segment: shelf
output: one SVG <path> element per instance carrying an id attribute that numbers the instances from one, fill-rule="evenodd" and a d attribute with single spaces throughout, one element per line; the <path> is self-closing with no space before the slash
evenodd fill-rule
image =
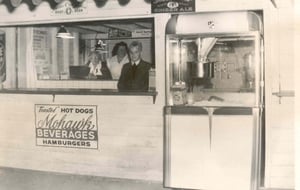
<path id="1" fill-rule="evenodd" d="M 67 88 L 61 89 L 56 89 L 50 88 L 52 89 L 46 88 L 33 88 L 27 89 L 29 88 L 26 88 L 22 89 L 2 89 L 0 90 L 0 94 L 6 94 L 4 93 L 11 94 L 44 94 L 53 95 L 53 100 L 55 97 L 55 95 L 95 95 L 116 96 L 152 96 L 153 98 L 153 104 L 155 104 L 156 98 L 158 92 L 153 90 L 149 91 L 120 91 L 116 89 L 65 89 Z"/>

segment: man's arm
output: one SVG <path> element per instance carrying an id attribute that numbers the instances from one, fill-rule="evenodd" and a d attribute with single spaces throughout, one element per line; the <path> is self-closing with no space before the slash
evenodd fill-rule
<path id="1" fill-rule="evenodd" d="M 148 91 L 149 87 L 149 71 L 151 66 L 150 63 L 143 61 L 142 60 L 143 64 L 143 72 L 142 72 L 140 77 L 142 77 L 138 80 L 142 80 L 139 82 L 141 82 L 141 86 L 138 88 L 142 91 Z"/>

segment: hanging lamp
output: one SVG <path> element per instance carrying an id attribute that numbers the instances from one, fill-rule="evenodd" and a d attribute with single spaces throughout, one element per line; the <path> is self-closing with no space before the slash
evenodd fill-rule
<path id="1" fill-rule="evenodd" d="M 65 25 L 61 25 L 56 35 L 56 38 L 68 39 L 72 39 L 75 37 L 70 34 L 72 33 L 69 33 L 65 27 L 63 26 Z"/>

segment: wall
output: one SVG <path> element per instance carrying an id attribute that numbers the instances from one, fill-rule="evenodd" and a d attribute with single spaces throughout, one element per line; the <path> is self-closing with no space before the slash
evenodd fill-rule
<path id="1" fill-rule="evenodd" d="M 113 97 L 105 96 L 61 96 L 57 95 L 53 103 L 51 95 L 5 95 L 1 94 L 0 99 L 1 104 L 0 113 L 1 117 L 0 124 L 1 128 L 0 139 L 0 166 L 70 173 L 84 174 L 110 177 L 140 179 L 154 181 L 161 181 L 162 177 L 162 128 L 163 124 L 162 111 L 162 106 L 157 104 L 152 104 L 152 97 L 140 97 L 136 96 L 128 97 L 117 96 Z M 82 105 L 98 105 L 98 122 L 99 148 L 95 150 L 85 149 L 61 148 L 38 146 L 35 145 L 35 129 L 34 104 L 69 104 Z"/>
<path id="2" fill-rule="evenodd" d="M 295 115 L 294 108 L 295 99 L 293 93 L 295 89 L 294 84 L 294 39 L 293 1 L 285 1 L 285 3 L 279 3 L 277 9 L 273 9 L 266 13 L 265 22 L 268 23 L 265 28 L 266 37 L 265 41 L 266 61 L 266 140 L 266 174 L 265 183 L 266 187 L 277 188 L 295 188 L 295 176 L 294 172 L 295 162 L 294 158 L 295 154 L 294 149 L 294 135 L 295 131 L 294 124 L 294 119 Z M 280 91 L 289 92 L 289 96 L 280 98 L 272 94 Z"/>
<path id="3" fill-rule="evenodd" d="M 300 141 L 300 119 L 299 115 L 300 111 L 300 103 L 299 98 L 296 98 L 295 103 L 295 129 L 296 131 L 294 136 L 295 138 L 295 148 L 295 155 L 296 153 L 295 160 L 295 179 L 299 179 L 300 175 L 300 166 L 299 162 L 300 158 L 299 156 L 300 150 L 300 145 L 299 147 Z M 300 41 L 300 1 L 296 1 L 294 7 L 295 22 L 294 27 L 295 25 L 294 32 L 295 39 L 294 46 L 294 59 L 295 63 L 300 61 L 300 55 L 298 52 L 300 48 L 300 43 L 296 43 Z M 299 75 L 296 75 L 296 73 L 300 73 L 300 68 L 299 64 L 295 64 L 295 68 L 294 72 L 295 76 L 295 81 L 299 81 Z M 295 87 L 295 93 L 298 97 L 299 96 L 300 90 L 299 85 Z M 295 183 L 295 189 L 298 189 L 300 186 L 300 180 L 296 180 Z"/>

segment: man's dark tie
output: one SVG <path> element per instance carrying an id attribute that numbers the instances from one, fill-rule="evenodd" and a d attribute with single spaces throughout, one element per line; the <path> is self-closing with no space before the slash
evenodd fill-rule
<path id="1" fill-rule="evenodd" d="M 135 77 L 137 66 L 135 62 L 134 62 L 132 66 L 132 73 L 134 79 Z"/>

